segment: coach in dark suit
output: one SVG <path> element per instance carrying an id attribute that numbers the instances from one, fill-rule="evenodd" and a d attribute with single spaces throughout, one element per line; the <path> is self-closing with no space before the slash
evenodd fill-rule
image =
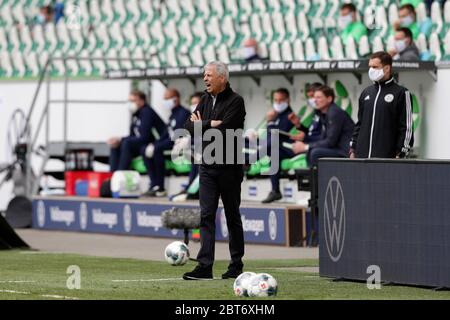
<path id="1" fill-rule="evenodd" d="M 220 196 L 222 198 L 229 234 L 229 245 L 231 260 L 226 273 L 222 274 L 222 278 L 236 278 L 243 271 L 244 240 L 242 222 L 239 208 L 240 206 L 241 185 L 243 178 L 243 160 L 242 147 L 234 141 L 227 147 L 227 137 L 230 132 L 238 133 L 243 130 L 246 112 L 243 98 L 232 90 L 228 81 L 229 75 L 227 66 L 221 62 L 212 62 L 205 65 L 204 80 L 206 87 L 206 91 L 195 110 L 184 126 L 194 137 L 194 132 L 201 127 L 202 135 L 203 153 L 202 162 L 200 166 L 200 198 L 201 220 L 200 229 L 201 247 L 197 257 L 198 265 L 192 272 L 188 272 L 183 275 L 183 279 L 190 280 L 213 279 L 212 269 L 214 261 L 215 247 L 215 220 Z M 213 156 L 208 158 L 207 147 L 211 143 L 204 135 L 205 131 L 213 128 L 217 129 L 223 138 L 222 144 Z"/>

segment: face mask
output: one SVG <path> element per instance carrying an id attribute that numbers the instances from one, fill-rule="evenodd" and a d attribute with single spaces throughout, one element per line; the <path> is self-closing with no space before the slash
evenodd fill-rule
<path id="1" fill-rule="evenodd" d="M 395 42 L 395 47 L 396 51 L 400 53 L 404 51 L 406 49 L 407 45 L 405 40 L 398 40 L 396 41 Z"/>
<path id="2" fill-rule="evenodd" d="M 287 109 L 288 108 L 288 104 L 287 102 L 283 102 L 278 104 L 277 103 L 273 103 L 273 107 L 274 109 L 277 113 L 281 113 Z"/>
<path id="3" fill-rule="evenodd" d="M 168 109 L 172 109 L 175 105 L 175 100 L 173 99 L 164 99 L 163 102 L 163 106 Z"/>
<path id="4" fill-rule="evenodd" d="M 131 102 L 128 102 L 127 105 L 128 110 L 133 114 L 136 113 L 137 109 L 138 111 L 138 107 L 135 103 Z"/>
<path id="5" fill-rule="evenodd" d="M 243 47 L 242 50 L 242 54 L 245 60 L 246 59 L 247 59 L 255 55 L 256 53 L 256 51 L 254 47 Z"/>
<path id="6" fill-rule="evenodd" d="M 412 24 L 414 23 L 414 19 L 412 18 L 413 17 L 409 15 L 401 19 L 400 20 L 401 27 L 408 27 Z"/>
<path id="7" fill-rule="evenodd" d="M 370 68 L 368 74 L 370 80 L 373 81 L 380 81 L 384 76 L 384 71 L 381 67 L 381 69 Z"/>
<path id="8" fill-rule="evenodd" d="M 307 100 L 307 104 L 311 107 L 315 109 L 317 107 L 315 101 L 315 99 L 314 98 L 310 98 Z"/>
<path id="9" fill-rule="evenodd" d="M 40 13 L 37 17 L 37 21 L 39 24 L 43 24 L 45 21 L 45 17 L 42 15 Z"/>
<path id="10" fill-rule="evenodd" d="M 193 104 L 195 105 L 191 105 L 190 108 L 191 112 L 193 113 L 197 107 L 199 105 L 197 104 Z"/>
<path id="11" fill-rule="evenodd" d="M 351 22 L 352 24 L 353 19 L 352 14 L 347 14 L 347 15 L 339 17 L 339 24 L 342 29 L 345 29 Z"/>

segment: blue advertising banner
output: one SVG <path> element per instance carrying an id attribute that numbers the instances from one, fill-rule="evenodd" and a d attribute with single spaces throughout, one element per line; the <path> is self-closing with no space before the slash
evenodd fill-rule
<path id="1" fill-rule="evenodd" d="M 150 204 L 129 200 L 120 201 L 116 200 L 106 201 L 91 200 L 87 198 L 73 199 L 39 197 L 33 200 L 33 228 L 39 229 L 58 230 L 98 233 L 135 235 L 142 236 L 176 238 L 183 238 L 183 230 L 171 230 L 163 227 L 160 216 L 163 211 L 172 208 L 174 204 Z M 245 240 L 251 243 L 259 243 L 283 245 L 287 245 L 285 208 L 256 208 L 242 207 L 241 211 Z M 228 239 L 228 232 L 223 208 L 218 208 L 216 220 L 216 239 L 220 241 Z M 185 208 L 194 207 L 191 205 L 176 205 Z"/>

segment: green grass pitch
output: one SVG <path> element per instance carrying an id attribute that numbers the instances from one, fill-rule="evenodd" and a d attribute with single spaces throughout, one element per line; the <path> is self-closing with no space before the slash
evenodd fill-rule
<path id="1" fill-rule="evenodd" d="M 188 262 L 185 266 L 173 267 L 164 262 L 129 259 L 91 257 L 78 255 L 47 253 L 28 251 L 0 251 L 0 299 L 160 299 L 231 299 L 250 300 L 250 298 L 241 298 L 234 296 L 232 288 L 234 280 L 190 281 L 181 280 L 181 275 L 195 266 L 195 262 Z M 317 273 L 303 272 L 297 267 L 311 267 L 319 265 L 317 260 L 244 260 L 246 271 L 268 272 L 278 280 L 278 295 L 274 299 L 427 299 L 450 299 L 450 292 L 402 286 L 384 286 L 379 290 L 369 290 L 364 283 L 348 282 L 333 282 L 329 279 L 320 277 Z M 81 290 L 69 290 L 66 285 L 69 276 L 66 272 L 70 264 L 79 266 L 81 273 Z M 226 269 L 227 261 L 218 261 L 214 268 L 214 276 L 219 277 Z"/>

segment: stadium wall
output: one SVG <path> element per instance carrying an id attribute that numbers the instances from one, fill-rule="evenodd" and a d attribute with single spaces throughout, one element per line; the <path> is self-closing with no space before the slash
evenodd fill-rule
<path id="1" fill-rule="evenodd" d="M 448 85 L 450 81 L 450 68 L 438 68 L 438 79 L 435 83 L 428 72 L 401 72 L 399 82 L 418 96 L 421 108 L 421 124 L 416 133 L 416 153 L 419 157 L 427 159 L 450 159 L 450 145 L 444 142 L 450 135 L 450 127 L 448 123 L 450 116 Z M 291 84 L 284 76 L 272 76 L 262 77 L 259 84 L 250 77 L 231 77 L 231 86 L 245 98 L 247 107 L 246 128 L 255 127 L 263 119 L 265 114 L 270 108 L 271 91 L 279 87 L 287 87 L 291 92 L 291 103 L 296 111 L 306 103 L 304 95 L 304 85 L 308 82 L 322 81 L 316 74 L 295 75 Z M 85 105 L 69 105 L 69 117 L 68 136 L 69 140 L 104 141 L 110 136 L 127 134 L 129 113 L 124 105 L 111 105 L 103 104 Z M 37 81 L 2 81 L 0 87 L 0 164 L 9 161 L 6 145 L 7 124 L 14 109 L 21 108 L 27 113 L 37 86 Z M 130 80 L 71 80 L 68 89 L 69 99 L 100 99 L 125 101 L 132 84 Z M 359 84 L 357 79 L 353 74 L 333 73 L 328 75 L 328 84 L 340 80 L 346 87 L 351 97 L 353 108 L 353 119 L 357 117 L 357 101 L 362 88 L 370 84 L 366 75 L 362 74 L 362 84 Z M 141 82 L 138 87 L 151 91 L 150 102 L 165 121 L 171 112 L 162 108 L 161 103 L 164 92 L 164 84 L 155 80 L 150 82 Z M 189 95 L 196 91 L 204 91 L 203 81 L 199 78 L 194 85 L 188 80 L 170 80 L 165 84 L 178 88 L 182 96 L 182 104 L 189 106 Z M 62 140 L 62 104 L 53 104 L 50 110 L 51 129 L 49 138 L 56 140 Z M 38 118 L 44 107 L 46 87 L 44 85 L 37 100 L 35 113 L 31 123 L 34 128 L 37 124 Z M 0 210 L 4 210 L 11 196 L 12 185 L 8 184 L 0 190 Z M 63 99 L 63 82 L 54 80 L 51 87 L 51 99 Z M 44 141 L 43 129 L 38 143 Z M 54 165 L 61 166 L 61 162 Z M 114 108 L 112 113 L 110 108 Z"/>

